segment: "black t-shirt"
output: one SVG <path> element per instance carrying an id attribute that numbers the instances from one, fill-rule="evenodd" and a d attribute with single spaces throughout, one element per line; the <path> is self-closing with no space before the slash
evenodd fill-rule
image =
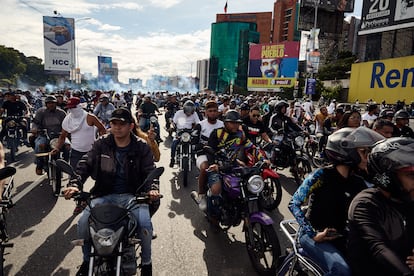
<path id="1" fill-rule="evenodd" d="M 268 132 L 268 129 L 262 121 L 257 121 L 256 125 L 251 121 L 249 117 L 248 117 L 243 120 L 243 131 L 244 131 L 247 138 L 254 143 L 256 143 L 258 137 L 261 137 L 262 134 Z"/>
<path id="2" fill-rule="evenodd" d="M 7 114 L 7 116 L 23 116 L 27 110 L 27 109 L 26 105 L 22 102 L 18 101 L 13 102 L 9 101 L 5 101 L 3 104 L 2 108 L 6 110 Z"/>

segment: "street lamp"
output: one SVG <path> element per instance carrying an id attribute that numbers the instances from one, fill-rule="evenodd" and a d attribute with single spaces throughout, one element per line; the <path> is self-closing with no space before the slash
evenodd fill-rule
<path id="1" fill-rule="evenodd" d="M 77 63 L 78 65 L 76 58 L 77 60 L 78 58 L 78 51 L 76 54 L 77 55 L 75 59 L 75 57 L 74 53 L 75 53 L 75 48 L 77 51 L 76 42 L 76 35 L 74 35 L 74 40 L 75 38 L 72 48 L 72 56 L 71 73 L 71 80 L 72 82 L 74 76 L 76 82 L 77 74 L 77 70 L 75 71 L 76 68 L 74 68 Z M 74 26 L 76 32 L 76 22 L 82 21 L 84 20 L 88 20 L 93 19 L 90 17 L 84 17 L 80 18 L 74 19 Z M 80 66 L 76 67 L 79 68 L 79 67 Z"/>

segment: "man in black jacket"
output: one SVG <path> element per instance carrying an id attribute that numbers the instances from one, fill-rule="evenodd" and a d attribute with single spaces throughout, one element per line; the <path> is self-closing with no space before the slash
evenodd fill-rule
<path id="1" fill-rule="evenodd" d="M 130 111 L 125 108 L 119 108 L 114 111 L 110 119 L 111 130 L 111 134 L 95 142 L 92 148 L 79 162 L 76 171 L 82 177 L 82 183 L 90 176 L 95 180 L 95 184 L 91 190 L 91 193 L 94 199 L 91 201 L 92 206 L 104 203 L 110 203 L 122 206 L 126 206 L 130 199 L 132 199 L 136 193 L 148 192 L 153 201 L 159 197 L 158 188 L 154 185 L 142 186 L 144 180 L 150 171 L 154 169 L 154 165 L 153 156 L 150 147 L 131 132 L 135 125 Z M 141 204 L 139 208 L 135 208 L 132 212 L 138 222 L 142 248 L 142 266 L 141 275 L 152 275 L 151 248 L 152 231 L 153 231 L 148 204 Z M 83 212 L 78 223 L 78 236 L 88 242 L 88 219 L 91 211 L 88 206 Z M 91 246 L 83 245 L 84 261 L 77 275 L 85 275 L 88 269 L 89 253 L 88 251 Z M 79 191 L 78 187 L 71 186 L 65 190 L 65 198 L 68 199 L 72 197 L 75 192 Z"/>

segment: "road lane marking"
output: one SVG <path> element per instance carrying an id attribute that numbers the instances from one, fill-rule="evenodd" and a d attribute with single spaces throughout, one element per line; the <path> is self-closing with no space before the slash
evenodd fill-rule
<path id="1" fill-rule="evenodd" d="M 47 174 L 45 174 L 41 176 L 20 192 L 17 195 L 13 196 L 13 202 L 16 203 L 28 193 L 41 183 L 47 176 Z"/>

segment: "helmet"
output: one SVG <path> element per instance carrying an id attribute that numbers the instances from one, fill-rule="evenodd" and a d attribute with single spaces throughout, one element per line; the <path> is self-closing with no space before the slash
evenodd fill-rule
<path id="1" fill-rule="evenodd" d="M 394 113 L 392 109 L 383 109 L 379 114 L 379 118 L 383 118 L 392 117 L 394 116 Z"/>
<path id="2" fill-rule="evenodd" d="M 329 136 L 326 146 L 325 152 L 328 158 L 332 163 L 337 164 L 343 164 L 351 166 L 355 166 L 359 164 L 361 160 L 356 148 L 367 147 L 371 147 L 377 142 L 384 139 L 384 137 L 378 133 L 368 128 L 362 126 L 357 128 L 349 128 L 347 127 L 340 129 Z"/>
<path id="3" fill-rule="evenodd" d="M 195 109 L 195 105 L 191 100 L 187 100 L 184 104 L 183 106 L 183 110 L 185 114 L 189 116 L 190 115 L 193 113 L 194 113 Z"/>
<path id="4" fill-rule="evenodd" d="M 406 169 L 412 171 L 414 170 L 414 139 L 405 137 L 393 137 L 377 143 L 371 152 L 368 158 L 368 170 L 372 179 L 373 184 L 391 193 L 392 196 L 400 199 L 404 199 L 408 196 L 402 189 L 402 185 L 396 175 L 397 170 L 402 169 Z"/>
<path id="5" fill-rule="evenodd" d="M 239 113 L 235 110 L 228 110 L 225 115 L 224 118 L 224 122 L 233 122 L 242 123 L 241 117 Z"/>
<path id="6" fill-rule="evenodd" d="M 289 107 L 289 105 L 286 101 L 282 100 L 280 101 L 275 105 L 274 110 L 276 112 L 280 113 L 282 108 L 284 107 L 288 108 L 286 107 Z"/>
<path id="7" fill-rule="evenodd" d="M 57 100 L 55 96 L 51 95 L 47 96 L 45 99 L 45 103 L 54 102 L 52 103 L 57 103 Z"/>
<path id="8" fill-rule="evenodd" d="M 109 96 L 105 94 L 101 94 L 99 98 L 101 101 L 105 99 L 108 100 L 109 100 Z"/>
<path id="9" fill-rule="evenodd" d="M 405 110 L 400 110 L 396 112 L 394 116 L 394 119 L 409 119 L 410 117 L 409 113 Z"/>

